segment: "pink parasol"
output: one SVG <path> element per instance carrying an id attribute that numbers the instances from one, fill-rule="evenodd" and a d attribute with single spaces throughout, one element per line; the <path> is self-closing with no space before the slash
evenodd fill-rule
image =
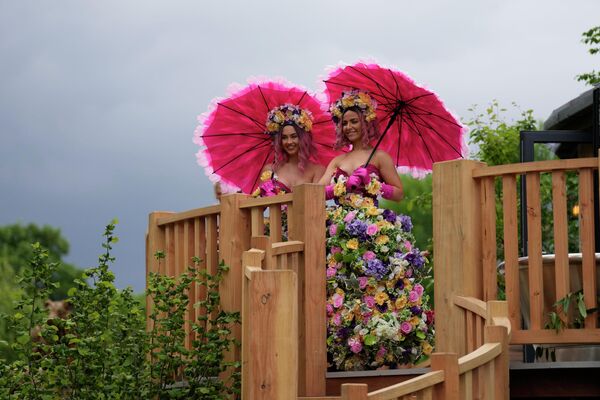
<path id="1" fill-rule="evenodd" d="M 288 104 L 295 105 L 312 114 L 312 128 L 310 133 L 317 152 L 311 161 L 325 165 L 337 154 L 332 148 L 335 141 L 334 127 L 327 113 L 323 111 L 320 102 L 306 90 L 280 79 L 278 80 L 255 80 L 243 87 L 236 85 L 230 86 L 228 98 L 213 100 L 209 111 L 199 117 L 199 125 L 194 134 L 194 142 L 202 147 L 197 154 L 198 163 L 202 166 L 212 182 L 221 182 L 222 189 L 226 192 L 241 191 L 245 193 L 251 193 L 258 183 L 262 168 L 267 164 L 273 162 L 274 152 L 272 145 L 272 138 L 267 132 L 266 122 L 269 112 L 276 107 Z"/>
<path id="2" fill-rule="evenodd" d="M 409 172 L 414 176 L 422 176 L 431 171 L 434 162 L 455 159 L 465 157 L 468 151 L 463 138 L 467 130 L 444 106 L 443 102 L 432 92 L 418 85 L 404 73 L 372 63 L 360 63 L 339 67 L 330 72 L 324 81 L 326 87 L 325 91 L 330 105 L 346 92 L 354 90 L 367 92 L 377 103 L 376 113 L 381 134 L 373 152 L 378 148 L 390 154 L 400 172 Z M 365 164 L 371 160 L 372 154 Z"/>

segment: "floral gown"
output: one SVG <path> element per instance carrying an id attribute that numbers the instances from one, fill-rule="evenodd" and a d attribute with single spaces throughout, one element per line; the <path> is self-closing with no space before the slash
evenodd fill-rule
<path id="1" fill-rule="evenodd" d="M 415 246 L 410 217 L 396 214 L 392 211 L 378 208 L 377 197 L 380 193 L 381 181 L 378 169 L 371 164 L 367 167 L 371 181 L 355 193 L 346 193 L 347 173 L 338 169 L 332 179 L 334 185 L 335 205 L 328 207 L 327 234 L 327 337 L 328 359 L 331 370 L 365 370 L 383 368 L 395 368 L 403 364 L 414 364 L 424 360 L 432 352 L 434 335 L 433 324 L 433 312 L 421 281 L 427 273 L 426 260 Z"/>

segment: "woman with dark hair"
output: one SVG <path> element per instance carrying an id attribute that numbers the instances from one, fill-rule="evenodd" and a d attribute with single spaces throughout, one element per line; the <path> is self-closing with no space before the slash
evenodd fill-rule
<path id="1" fill-rule="evenodd" d="M 384 198 L 396 201 L 402 200 L 403 194 L 402 184 L 390 156 L 384 151 L 376 150 L 368 165 L 364 165 L 373 150 L 371 142 L 379 137 L 379 131 L 377 127 L 375 109 L 376 105 L 373 99 L 365 92 L 353 91 L 343 93 L 341 98 L 332 105 L 330 109 L 333 120 L 336 125 L 336 149 L 351 145 L 351 150 L 333 159 L 328 166 L 319 183 L 328 185 L 326 189 L 326 195 L 328 199 L 334 198 L 334 186 L 330 184 L 332 177 L 344 174 L 348 177 L 347 184 L 347 191 L 355 191 L 361 183 L 366 184 L 371 173 L 375 173 L 380 176 L 383 181 L 381 185 L 381 194 Z"/>
<path id="2" fill-rule="evenodd" d="M 253 194 L 259 196 L 269 196 L 281 193 L 290 193 L 292 187 L 304 183 L 317 183 L 323 174 L 324 167 L 313 161 L 316 151 L 312 141 L 312 117 L 310 112 L 292 104 L 285 104 L 270 111 L 267 118 L 267 133 L 271 135 L 273 141 L 274 159 L 273 163 L 263 167 L 261 177 L 261 183 Z"/>

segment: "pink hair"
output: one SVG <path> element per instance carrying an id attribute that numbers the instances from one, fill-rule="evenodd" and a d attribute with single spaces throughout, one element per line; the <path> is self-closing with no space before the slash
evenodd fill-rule
<path id="1" fill-rule="evenodd" d="M 316 153 L 316 150 L 312 141 L 312 135 L 294 124 L 290 125 L 294 127 L 299 140 L 298 163 L 298 168 L 303 171 Z M 277 170 L 289 161 L 289 157 L 286 151 L 284 150 L 282 142 L 282 134 L 283 126 L 273 137 L 274 156 L 273 169 Z"/>
<path id="2" fill-rule="evenodd" d="M 359 116 L 361 123 L 362 139 L 363 145 L 368 146 L 370 145 L 371 141 L 378 138 L 380 133 L 375 119 L 371 121 L 366 121 L 363 111 L 356 107 L 350 107 L 344 111 L 341 118 L 336 124 L 336 142 L 334 146 L 335 149 L 340 149 L 350 145 L 351 143 L 344 134 L 342 126 L 344 114 L 350 110 L 356 112 Z"/>

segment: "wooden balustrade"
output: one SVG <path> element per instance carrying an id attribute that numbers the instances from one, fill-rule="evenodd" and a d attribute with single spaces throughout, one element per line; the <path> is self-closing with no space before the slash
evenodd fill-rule
<path id="1" fill-rule="evenodd" d="M 508 304 L 508 315 L 512 328 L 511 343 L 600 343 L 597 312 L 589 313 L 583 330 L 565 328 L 559 332 L 547 329 L 548 315 L 554 302 L 581 288 L 587 309 L 597 308 L 598 280 L 595 250 L 593 202 L 594 174 L 598 169 L 598 158 L 546 161 L 488 167 L 482 163 L 464 160 L 439 163 L 434 166 L 434 234 L 436 314 L 452 312 L 453 299 L 463 296 L 487 301 L 497 299 L 498 258 L 504 262 L 506 299 Z M 579 239 L 582 267 L 574 274 L 581 277 L 575 285 L 573 274 L 575 269 L 569 253 L 568 234 L 567 173 L 577 174 L 579 217 Z M 466 311 L 436 321 L 436 342 L 438 351 L 455 351 L 462 355 L 471 350 L 470 344 L 448 334 L 478 317 Z M 519 258 L 519 227 L 518 186 L 520 179 L 525 182 L 527 201 L 527 231 L 521 234 L 527 239 L 528 258 Z M 551 231 L 555 251 L 553 267 L 542 253 L 542 232 L 542 213 L 552 213 Z M 496 199 L 498 195 L 502 200 L 502 254 L 496 255 L 497 237 Z M 541 193 L 541 182 L 546 180 L 545 175 L 551 176 L 551 204 L 547 204 Z M 525 326 L 521 322 L 523 316 L 529 321 Z M 522 309 L 523 297 L 526 301 L 527 309 Z M 568 313 L 562 313 L 563 321 L 567 321 Z M 475 342 L 482 334 L 474 332 Z"/>
<path id="2" fill-rule="evenodd" d="M 287 290 L 294 290 L 297 300 L 293 309 L 280 295 L 275 303 L 297 316 L 297 319 L 285 319 L 283 310 L 278 321 L 287 323 L 296 337 L 294 348 L 297 359 L 297 382 L 293 388 L 294 392 L 308 396 L 325 396 L 326 353 L 325 274 L 325 200 L 322 186 L 307 184 L 294 187 L 294 193 L 265 198 L 253 198 L 240 194 L 224 195 L 221 204 L 179 213 L 157 212 L 150 214 L 146 251 L 147 273 L 154 272 L 175 276 L 184 272 L 194 256 L 201 258 L 199 266 L 215 274 L 218 263 L 222 261 L 230 267 L 219 288 L 222 308 L 227 311 L 242 311 L 243 285 L 248 284 L 243 265 L 260 265 L 265 271 L 290 272 L 285 279 Z M 189 321 L 197 320 L 199 311 L 192 305 L 206 296 L 205 288 L 193 286 L 189 290 L 190 304 L 186 317 L 187 346 L 191 346 L 193 338 Z M 268 339 L 273 326 L 262 321 L 272 315 L 270 311 L 267 316 L 257 314 L 262 323 L 241 324 L 253 330 L 251 337 L 259 336 Z M 272 398 L 285 398 L 280 394 L 290 390 L 290 384 L 284 384 L 285 388 L 269 392 Z M 240 349 L 235 349 L 226 356 L 228 360 L 241 360 Z M 242 328 L 236 326 L 232 333 L 236 339 L 242 340 Z M 166 258 L 160 262 L 152 255 L 159 250 L 165 252 Z M 265 234 L 265 211 L 268 215 L 269 235 Z M 260 282 L 268 276 L 255 271 Z M 151 312 L 152 303 L 147 302 L 147 313 Z M 282 240 L 286 229 L 288 241 Z M 253 377 L 262 376 L 264 370 Z M 281 278 L 281 274 L 269 275 Z M 255 316 L 247 317 L 255 321 Z"/>

